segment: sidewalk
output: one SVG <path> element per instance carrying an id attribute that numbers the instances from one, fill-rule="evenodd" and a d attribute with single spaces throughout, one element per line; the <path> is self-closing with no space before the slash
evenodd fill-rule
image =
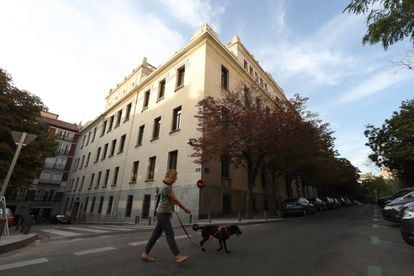
<path id="1" fill-rule="evenodd" d="M 194 224 L 204 225 L 207 224 L 228 225 L 233 224 L 241 225 L 254 224 L 271 223 L 278 222 L 286 220 L 285 219 L 277 218 L 259 218 L 247 219 L 243 218 L 240 220 L 234 217 L 222 218 L 203 219 L 199 220 L 194 220 L 190 223 L 188 215 L 180 214 L 180 218 L 183 224 L 188 227 Z M 2 236 L 0 239 L 0 254 L 2 254 L 28 245 L 38 239 L 38 233 L 23 234 L 15 232 L 12 228 L 8 237 Z M 142 220 L 139 224 L 134 224 L 134 229 L 131 230 L 131 232 L 138 230 L 151 231 L 155 225 L 154 221 L 150 225 Z M 172 220 L 173 227 L 177 228 L 181 227 L 176 215 L 173 215 Z M 120 225 L 120 223 L 114 223 L 93 223 L 93 225 L 113 224 Z M 80 223 L 83 224 L 88 224 L 86 223 Z"/>

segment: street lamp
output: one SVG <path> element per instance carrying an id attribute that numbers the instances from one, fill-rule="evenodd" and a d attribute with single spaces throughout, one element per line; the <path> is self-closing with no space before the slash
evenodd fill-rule
<path id="1" fill-rule="evenodd" d="M 4 218 L 6 222 L 5 231 L 6 236 L 8 236 L 9 235 L 7 219 L 6 206 L 6 201 L 4 195 L 6 191 L 7 186 L 10 179 L 13 171 L 21 150 L 23 146 L 25 146 L 31 142 L 36 138 L 36 135 L 29 134 L 25 132 L 23 132 L 11 131 L 11 134 L 14 140 L 14 141 L 18 147 L 17 148 L 10 166 L 6 177 L 3 183 L 0 194 L 0 202 L 2 202 L 3 214 Z"/>

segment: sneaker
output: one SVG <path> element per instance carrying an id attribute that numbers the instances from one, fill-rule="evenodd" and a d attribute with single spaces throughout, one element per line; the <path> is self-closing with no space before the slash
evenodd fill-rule
<path id="1" fill-rule="evenodd" d="M 181 263 L 187 260 L 188 258 L 189 260 L 189 256 L 177 255 L 176 258 L 176 263 Z"/>
<path id="2" fill-rule="evenodd" d="M 148 254 L 147 253 L 143 253 L 143 255 L 141 257 L 142 260 L 146 262 L 151 262 L 155 261 L 155 258 L 154 258 Z"/>

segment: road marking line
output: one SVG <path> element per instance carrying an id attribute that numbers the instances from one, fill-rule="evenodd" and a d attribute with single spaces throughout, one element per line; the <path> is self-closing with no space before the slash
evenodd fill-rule
<path id="1" fill-rule="evenodd" d="M 82 256 L 83 255 L 96 253 L 112 250 L 117 249 L 113 247 L 100 247 L 102 248 L 98 248 L 81 251 L 75 252 L 73 254 L 78 256 Z"/>
<path id="2" fill-rule="evenodd" d="M 133 246 L 143 245 L 147 243 L 147 241 L 140 241 L 138 242 L 127 243 L 130 245 Z"/>
<path id="3" fill-rule="evenodd" d="M 371 244 L 373 244 L 378 245 L 380 242 L 380 240 L 378 236 L 372 236 L 371 239 Z"/>
<path id="4" fill-rule="evenodd" d="M 367 276 L 380 276 L 382 275 L 382 271 L 381 267 L 370 265 L 369 265 L 367 269 Z"/>
<path id="5" fill-rule="evenodd" d="M 114 231 L 118 230 L 123 231 L 132 231 L 135 229 L 127 228 L 116 228 L 110 227 L 94 226 L 86 226 L 93 229 L 97 228 L 95 229 L 100 229 Z"/>
<path id="6" fill-rule="evenodd" d="M 77 233 L 73 232 L 65 231 L 54 229 L 42 229 L 41 231 L 61 236 L 70 237 L 80 236 L 82 235 L 81 233 Z"/>
<path id="7" fill-rule="evenodd" d="M 378 224 L 373 224 L 372 227 L 374 228 L 378 228 L 379 227 Z"/>
<path id="8" fill-rule="evenodd" d="M 77 227 L 67 227 L 67 229 L 82 231 L 96 233 L 109 233 L 110 231 L 96 229 L 92 229 Z"/>
<path id="9" fill-rule="evenodd" d="M 379 221 L 379 219 L 377 218 L 372 219 L 375 221 Z"/>
<path id="10" fill-rule="evenodd" d="M 5 270 L 22 267 L 32 265 L 44 263 L 49 261 L 45 258 L 40 258 L 38 259 L 34 259 L 26 261 L 18 262 L 9 264 L 1 265 L 0 266 L 0 270 Z"/>

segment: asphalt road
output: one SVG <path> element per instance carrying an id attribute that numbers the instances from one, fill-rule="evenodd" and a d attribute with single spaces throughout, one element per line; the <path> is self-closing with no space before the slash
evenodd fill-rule
<path id="1" fill-rule="evenodd" d="M 218 243 L 214 240 L 207 244 L 207 252 L 202 252 L 188 241 L 180 228 L 175 230 L 178 245 L 182 253 L 191 256 L 186 263 L 176 264 L 164 238 L 160 239 L 151 253 L 157 260 L 152 263 L 143 263 L 139 257 L 151 232 L 143 231 L 133 233 L 120 230 L 118 234 L 105 235 L 105 232 L 86 236 L 75 236 L 68 238 L 45 238 L 24 249 L 0 256 L 0 275 L 72 275 L 188 275 L 367 275 L 371 276 L 388 275 L 414 275 L 414 248 L 405 244 L 400 235 L 398 225 L 386 222 L 382 219 L 379 208 L 373 205 L 363 205 L 343 208 L 306 217 L 292 217 L 283 222 L 240 226 L 243 233 L 240 237 L 231 237 L 227 244 L 232 253 L 217 252 Z M 189 229 L 193 240 L 199 243 L 199 234 Z"/>

